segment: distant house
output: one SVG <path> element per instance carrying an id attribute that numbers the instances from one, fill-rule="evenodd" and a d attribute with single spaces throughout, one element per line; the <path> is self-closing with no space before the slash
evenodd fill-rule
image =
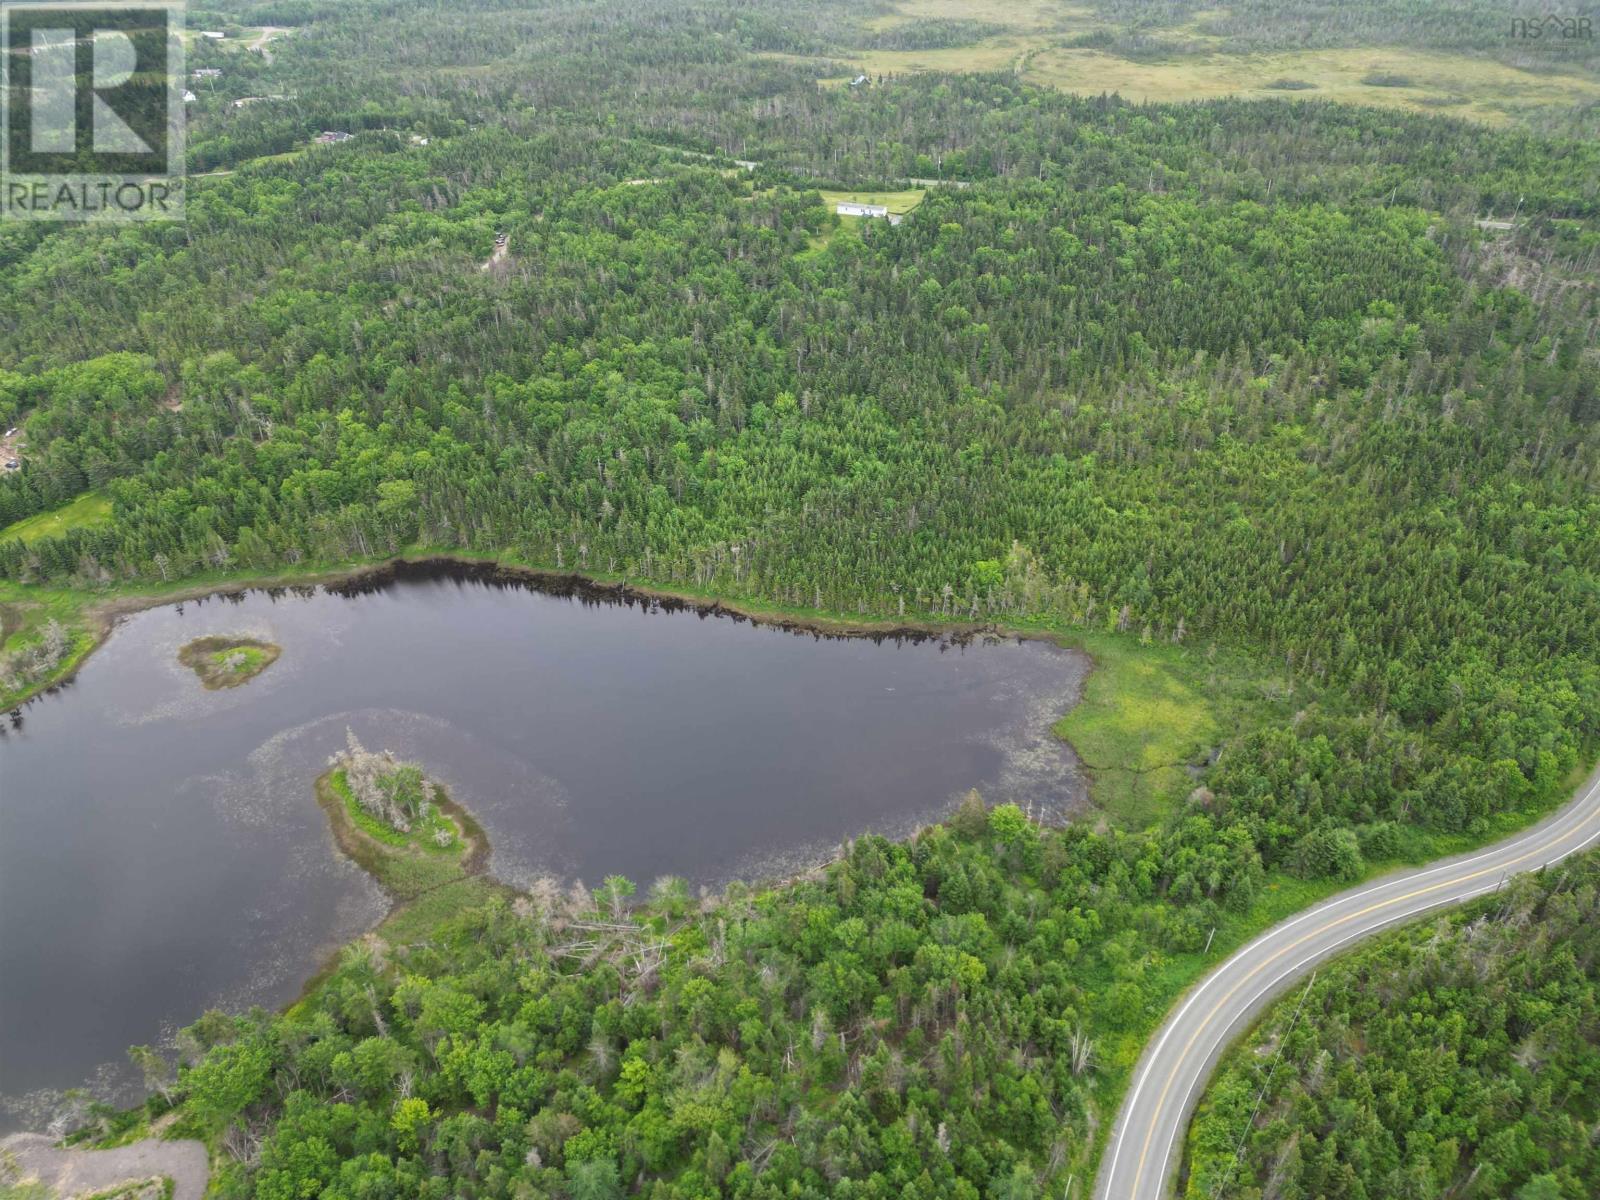
<path id="1" fill-rule="evenodd" d="M 425 146 L 429 145 L 429 138 L 419 135 L 414 134 L 410 136 L 410 144 L 417 146 Z"/>
<path id="2" fill-rule="evenodd" d="M 224 31 L 200 31 L 200 36 L 210 39 L 219 40 L 225 39 L 226 35 Z"/>
<path id="3" fill-rule="evenodd" d="M 342 143 L 351 140 L 354 135 L 345 131 L 323 131 L 313 140 L 318 144 L 326 145 Z"/>
<path id="4" fill-rule="evenodd" d="M 868 81 L 868 76 L 864 74 L 860 74 L 850 81 L 849 87 L 856 88 L 867 85 Z"/>
<path id="5" fill-rule="evenodd" d="M 223 73 L 221 69 L 208 67 L 196 69 L 192 72 L 192 77 L 196 79 L 215 78 L 219 78 Z"/>
<path id="6" fill-rule="evenodd" d="M 183 99 L 185 103 L 191 103 L 196 102 L 197 96 L 191 90 L 185 90 L 183 94 Z"/>
<path id="7" fill-rule="evenodd" d="M 886 205 L 869 204 L 850 202 L 842 202 L 837 204 L 836 209 L 837 214 L 842 215 L 872 218 L 889 218 L 889 211 Z"/>

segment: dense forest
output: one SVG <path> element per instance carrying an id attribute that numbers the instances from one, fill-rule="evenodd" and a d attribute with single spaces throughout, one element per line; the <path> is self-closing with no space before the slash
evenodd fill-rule
<path id="1" fill-rule="evenodd" d="M 1206 783 L 1216 810 L 1245 823 L 1267 864 L 1349 875 L 1326 851 L 1338 826 L 1381 844 L 1392 821 L 1466 831 L 1559 785 L 1600 721 L 1595 309 L 1596 148 L 1464 130 L 1448 141 L 1420 118 L 1379 139 L 1373 113 L 1328 109 L 1313 127 L 1270 105 L 1150 113 L 977 80 L 915 80 L 860 98 L 811 88 L 812 103 L 860 126 L 955 105 L 994 111 L 1036 142 L 1060 135 L 1063 166 L 933 191 L 902 225 L 843 229 L 806 182 L 774 171 L 671 164 L 656 146 L 536 114 L 415 148 L 394 132 L 201 183 L 186 228 L 115 229 L 73 239 L 7 231 L 15 259 L 0 307 L 10 357 L 0 387 L 32 443 L 25 468 L 0 482 L 0 521 L 22 518 L 96 489 L 114 501 L 111 522 L 56 538 L 0 542 L 0 572 L 22 581 L 166 581 L 207 569 L 260 572 L 440 546 L 832 611 L 1089 624 L 1156 640 L 1240 644 L 1339 696 L 1230 749 Z M 1371 193 L 1372 173 L 1414 146 L 1410 185 L 1446 211 Z M 1227 150 L 1232 138 L 1271 158 L 1276 134 L 1326 151 L 1281 148 L 1303 175 L 1292 183 Z M 1465 218 L 1517 186 L 1525 225 L 1486 234 Z M 765 137 L 816 150 L 818 131 L 775 122 Z M 483 271 L 497 228 L 510 234 L 509 261 Z"/>
<path id="2" fill-rule="evenodd" d="M 1160 107 L 1050 94 L 1003 75 L 917 77 L 830 88 L 783 55 L 827 55 L 864 14 L 828 0 L 756 7 L 719 0 L 338 4 L 272 0 L 190 15 L 229 28 L 288 25 L 269 56 L 199 45 L 191 66 L 221 65 L 194 105 L 187 224 L 71 230 L 0 226 L 0 425 L 24 430 L 21 469 L 0 476 L 0 528 L 96 495 L 110 514 L 55 536 L 0 539 L 0 579 L 83 591 L 288 572 L 440 549 L 835 614 L 1105 630 L 1138 642 L 1241 651 L 1307 685 L 1314 700 L 1219 747 L 1213 765 L 1149 832 L 1039 831 L 1004 808 L 900 847 L 868 839 L 819 880 L 691 913 L 680 898 L 607 911 L 621 930 L 594 958 L 551 956 L 568 927 L 601 920 L 581 896 L 463 914 L 435 937 L 357 950 L 297 1014 L 203 1022 L 181 1087 L 187 1119 L 236 1151 L 238 1195 L 1034 1195 L 1084 1176 L 1128 1062 L 1092 1052 L 1166 994 L 1153 981 L 1276 875 L 1353 880 L 1415 833 L 1471 839 L 1554 800 L 1600 736 L 1600 145 L 1393 113 L 1280 101 Z M 900 225 L 840 219 L 817 191 L 917 183 L 927 194 Z M 647 979 L 634 952 L 642 928 L 667 948 Z M 929 43 L 984 30 L 936 28 L 893 35 Z M 323 128 L 357 134 L 337 147 L 306 145 Z"/>
<path id="3" fill-rule="evenodd" d="M 1517 1200 L 1580 1200 L 1600 1191 L 1600 921 L 1600 861 L 1592 855 L 1509 885 L 1503 894 L 1405 930 L 1323 968 L 1309 988 L 1296 990 L 1231 1056 L 1208 1091 L 1190 1138 L 1191 1169 L 1185 1194 L 1195 1198 L 1373 1200 L 1381 1198 L 1513 1197 Z"/>
<path id="4" fill-rule="evenodd" d="M 221 1195 L 492 1197 L 998 1197 L 1031 1200 L 1083 1183 L 1105 1110 L 1104 1080 L 1127 1069 L 1122 1034 L 1142 1028 L 1144 1006 L 1177 956 L 1198 950 L 1216 910 L 1199 892 L 1260 873 L 1247 839 L 1215 849 L 1196 820 L 1164 863 L 1147 840 L 1074 827 L 1041 830 L 1013 805 L 987 810 L 974 794 L 948 823 L 901 844 L 863 837 L 826 870 L 775 892 L 733 886 L 717 901 L 693 901 L 681 880 L 660 879 L 641 897 L 620 877 L 593 891 L 537 886 L 530 895 L 465 904 L 447 892 L 344 953 L 334 973 L 286 1017 L 209 1015 L 181 1037 L 186 1064 L 175 1081 L 159 1057 L 140 1054 L 154 1087 L 152 1114 L 182 1098 L 176 1134 L 221 1140 Z M 1158 877 L 1176 871 L 1205 878 L 1184 905 L 1163 898 Z"/>

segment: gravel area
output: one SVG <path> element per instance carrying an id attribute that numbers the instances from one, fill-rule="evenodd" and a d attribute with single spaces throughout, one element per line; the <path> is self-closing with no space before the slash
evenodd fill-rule
<path id="1" fill-rule="evenodd" d="M 148 1138 L 124 1147 L 104 1150 L 62 1149 L 49 1138 L 38 1134 L 15 1134 L 0 1140 L 0 1159 L 14 1166 L 18 1182 L 36 1179 L 50 1186 L 57 1197 L 65 1198 L 95 1193 L 123 1184 L 164 1176 L 174 1182 L 173 1200 L 202 1200 L 209 1177 L 208 1157 L 204 1144 L 195 1140 L 166 1141 Z"/>

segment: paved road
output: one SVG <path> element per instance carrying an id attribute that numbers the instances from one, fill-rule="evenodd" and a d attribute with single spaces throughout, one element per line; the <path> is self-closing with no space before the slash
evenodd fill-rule
<path id="1" fill-rule="evenodd" d="M 1137 1068 L 1102 1163 L 1096 1194 L 1101 1200 L 1160 1200 L 1167 1195 L 1190 1114 L 1217 1059 L 1268 1003 L 1310 972 L 1317 963 L 1376 931 L 1436 909 L 1496 890 L 1507 876 L 1532 871 L 1600 842 L 1600 772 L 1597 768 L 1566 807 L 1536 827 L 1485 850 L 1383 878 L 1333 898 L 1273 928 L 1227 959 L 1185 997 L 1154 1037 Z"/>

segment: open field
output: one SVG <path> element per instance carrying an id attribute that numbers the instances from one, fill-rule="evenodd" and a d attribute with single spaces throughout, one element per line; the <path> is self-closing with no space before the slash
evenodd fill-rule
<path id="1" fill-rule="evenodd" d="M 1288 707 L 1292 690 L 1286 681 L 1271 678 L 1255 664 L 1230 656 L 1226 663 L 1207 658 L 1206 652 L 1169 645 L 1140 646 L 1135 639 L 1117 635 L 1086 633 L 1065 639 L 1091 655 L 1097 666 L 1087 679 L 1080 702 L 1056 724 L 1056 733 L 1071 744 L 1090 773 L 1091 798 L 1112 825 L 1132 829 L 1144 828 L 1167 817 L 1195 786 L 1193 770 L 1204 764 L 1223 739 L 1235 737 Z"/>
<path id="2" fill-rule="evenodd" d="M 820 191 L 824 205 L 832 212 L 839 203 L 856 203 L 886 206 L 891 213 L 902 215 L 915 209 L 925 197 L 926 189 L 919 188 L 900 191 L 868 192 Z"/>
<path id="3" fill-rule="evenodd" d="M 1600 83 L 1575 75 L 1535 74 L 1476 57 L 1388 48 L 1363 48 L 1240 55 L 1227 53 L 1186 55 L 1164 61 L 1137 62 L 1093 49 L 1048 49 L 1029 57 L 1026 80 L 1084 94 L 1115 92 L 1131 100 L 1157 102 L 1204 100 L 1228 96 L 1252 98 L 1310 98 L 1448 114 L 1496 125 L 1510 124 L 1531 109 L 1600 99 Z M 1365 82 L 1380 77 L 1405 83 L 1386 85 Z M 1298 85 L 1285 90 L 1283 81 Z"/>
<path id="4" fill-rule="evenodd" d="M 102 495 L 91 492 L 80 496 L 63 507 L 16 522 L 0 531 L 0 540 L 15 538 L 31 543 L 42 538 L 60 536 L 72 529 L 102 524 L 109 520 L 112 506 L 110 500 Z"/>
<path id="5" fill-rule="evenodd" d="M 1029 56 L 1048 47 L 1050 40 L 1044 37 L 1002 34 L 982 39 L 970 45 L 935 49 L 897 50 L 852 50 L 841 56 L 860 66 L 861 71 L 873 76 L 930 72 L 984 72 L 1013 70 Z"/>
<path id="6" fill-rule="evenodd" d="M 918 49 L 888 49 L 867 44 L 840 48 L 827 62 L 845 62 L 871 76 L 938 72 L 969 73 L 1012 71 L 1029 82 L 1080 94 L 1115 93 L 1139 102 L 1204 101 L 1223 97 L 1268 98 L 1300 97 L 1451 115 L 1502 127 L 1575 104 L 1600 102 L 1600 80 L 1552 61 L 1547 69 L 1526 70 L 1480 55 L 1394 46 L 1244 52 L 1207 29 L 1204 12 L 1168 28 L 1138 28 L 1140 39 L 1169 37 L 1173 49 L 1165 56 L 1147 49 L 1136 58 L 1076 43 L 1087 33 L 1114 39 L 1132 32 L 1097 15 L 1094 8 L 1029 0 L 1013 6 L 994 0 L 905 0 L 891 13 L 868 20 L 865 27 L 875 35 L 925 22 L 968 21 L 995 28 L 965 45 Z M 827 84 L 844 84 L 834 67 L 822 79 Z"/>

